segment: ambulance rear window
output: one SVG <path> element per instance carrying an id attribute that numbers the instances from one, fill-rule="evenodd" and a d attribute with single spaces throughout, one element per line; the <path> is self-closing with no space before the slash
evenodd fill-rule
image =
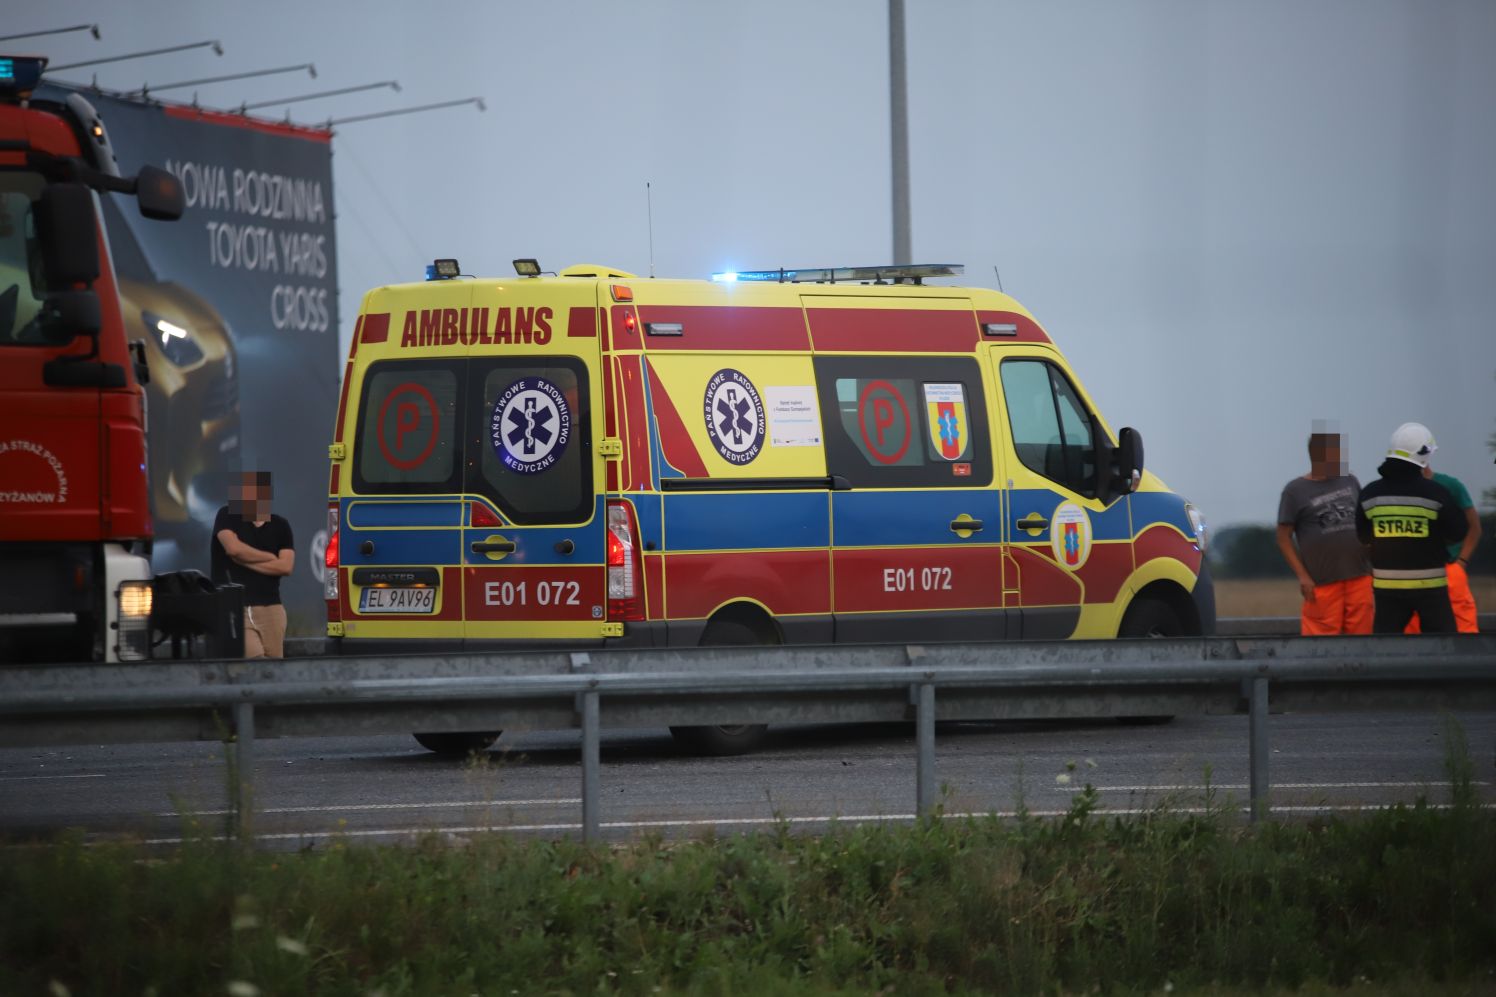
<path id="1" fill-rule="evenodd" d="M 478 455 L 469 454 L 467 490 L 490 498 L 516 524 L 575 523 L 590 519 L 594 504 L 586 372 L 582 362 L 569 358 L 526 358 L 516 360 L 472 360 L 468 408 L 471 446 L 477 447 Z"/>
<path id="2" fill-rule="evenodd" d="M 355 457 L 355 489 L 361 493 L 447 493 L 459 490 L 461 435 L 458 401 L 462 371 L 459 361 L 393 361 L 372 365 L 364 382 Z"/>
<path id="3" fill-rule="evenodd" d="M 876 357 L 817 358 L 815 364 L 822 399 L 835 398 L 835 406 L 823 405 L 828 472 L 845 476 L 854 487 L 965 487 L 991 484 L 991 462 L 978 369 L 975 362 L 958 358 Z"/>

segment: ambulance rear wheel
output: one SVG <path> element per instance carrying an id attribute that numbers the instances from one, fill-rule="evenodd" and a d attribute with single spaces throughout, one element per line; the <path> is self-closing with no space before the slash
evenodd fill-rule
<path id="1" fill-rule="evenodd" d="M 1118 638 L 1159 639 L 1186 636 L 1185 627 L 1175 611 L 1166 603 L 1152 598 L 1140 598 L 1130 606 L 1119 629 Z M 1153 715 L 1149 716 L 1126 716 L 1117 718 L 1119 723 L 1132 726 L 1159 725 L 1169 723 L 1175 718 L 1171 715 Z"/>
<path id="2" fill-rule="evenodd" d="M 758 747 L 766 735 L 767 724 L 745 724 L 740 725 L 690 726 L 674 726 L 670 728 L 677 745 L 687 753 L 706 756 L 728 756 L 745 754 Z M 735 619 L 722 619 L 711 622 L 701 639 L 700 646 L 733 646 L 776 645 L 782 642 L 766 627 L 756 627 L 744 621 Z"/>
<path id="3" fill-rule="evenodd" d="M 501 732 L 468 732 L 414 733 L 414 737 L 421 746 L 442 756 L 462 758 L 469 755 L 485 751 L 495 743 Z"/>

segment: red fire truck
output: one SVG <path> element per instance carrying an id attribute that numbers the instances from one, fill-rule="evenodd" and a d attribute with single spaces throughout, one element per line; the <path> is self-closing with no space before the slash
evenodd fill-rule
<path id="1" fill-rule="evenodd" d="M 161 603 L 149 564 L 151 539 L 142 383 L 147 374 L 140 344 L 127 343 L 116 281 L 100 219 L 100 198 L 112 192 L 134 196 L 144 217 L 175 221 L 184 208 L 181 184 L 167 171 L 145 166 L 136 178 L 121 178 L 103 124 L 89 102 L 77 94 L 56 102 L 31 98 L 47 60 L 0 56 L 0 663 L 41 660 L 80 661 L 137 660 L 151 656 L 153 602 Z"/>

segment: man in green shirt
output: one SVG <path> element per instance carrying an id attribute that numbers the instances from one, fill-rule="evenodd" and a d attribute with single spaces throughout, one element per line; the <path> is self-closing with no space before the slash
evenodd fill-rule
<path id="1" fill-rule="evenodd" d="M 1453 476 L 1437 472 L 1429 465 L 1422 470 L 1425 477 L 1444 487 L 1454 499 L 1467 521 L 1468 529 L 1463 542 L 1448 546 L 1449 563 L 1446 568 L 1449 595 L 1459 633 L 1479 633 L 1478 611 L 1469 582 L 1468 571 L 1469 560 L 1480 540 L 1482 527 L 1470 493 L 1461 481 Z M 1406 628 L 1407 633 L 1420 633 L 1420 621 L 1416 613 Z"/>

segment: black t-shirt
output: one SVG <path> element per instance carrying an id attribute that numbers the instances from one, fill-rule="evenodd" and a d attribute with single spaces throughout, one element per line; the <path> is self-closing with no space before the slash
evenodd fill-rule
<path id="1" fill-rule="evenodd" d="M 275 514 L 259 526 L 224 507 L 220 509 L 214 522 L 211 546 L 211 575 L 214 583 L 233 582 L 245 587 L 245 605 L 274 605 L 282 603 L 279 591 L 280 577 L 262 574 L 235 562 L 229 557 L 218 537 L 219 532 L 225 529 L 230 530 L 240 541 L 253 548 L 277 555 L 282 549 L 294 549 L 291 527 L 286 519 Z"/>

